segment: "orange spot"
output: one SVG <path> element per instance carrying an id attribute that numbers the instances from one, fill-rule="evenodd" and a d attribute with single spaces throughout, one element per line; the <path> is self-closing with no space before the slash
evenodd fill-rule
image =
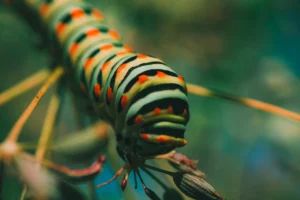
<path id="1" fill-rule="evenodd" d="M 187 144 L 187 140 L 183 140 L 182 145 L 183 143 L 183 146 Z"/>
<path id="2" fill-rule="evenodd" d="M 42 15 L 45 15 L 48 10 L 49 6 L 47 4 L 43 3 L 40 7 L 40 9 L 39 10 Z"/>
<path id="3" fill-rule="evenodd" d="M 59 23 L 56 27 L 56 31 L 57 35 L 63 34 L 62 33 L 64 30 L 66 26 L 65 24 L 61 23 Z"/>
<path id="4" fill-rule="evenodd" d="M 99 33 L 100 35 L 100 31 L 96 29 L 93 29 L 86 32 L 86 34 L 87 37 L 93 37 L 98 35 Z"/>
<path id="5" fill-rule="evenodd" d="M 143 120 L 142 115 L 141 117 L 140 115 L 136 117 L 134 121 L 135 124 L 139 124 L 139 123 L 143 122 Z"/>
<path id="6" fill-rule="evenodd" d="M 124 55 L 128 53 L 129 52 L 120 52 L 115 55 L 119 56 Z"/>
<path id="7" fill-rule="evenodd" d="M 171 113 L 173 112 L 173 110 L 172 106 L 169 106 L 167 109 L 168 112 Z"/>
<path id="8" fill-rule="evenodd" d="M 178 76 L 178 80 L 179 79 L 184 82 L 185 81 L 183 77 L 182 76 Z"/>
<path id="9" fill-rule="evenodd" d="M 84 69 L 87 69 L 92 63 L 94 59 L 93 58 L 89 58 L 85 61 L 84 65 Z"/>
<path id="10" fill-rule="evenodd" d="M 146 75 L 141 75 L 140 77 L 139 75 L 138 82 L 141 84 L 148 80 L 148 76 Z"/>
<path id="11" fill-rule="evenodd" d="M 112 44 L 108 44 L 103 46 L 99 49 L 102 51 L 103 50 L 108 50 L 114 47 Z"/>
<path id="12" fill-rule="evenodd" d="M 137 58 L 141 59 L 149 57 L 147 55 L 139 54 L 138 54 Z"/>
<path id="13" fill-rule="evenodd" d="M 74 55 L 74 54 L 79 47 L 80 46 L 76 43 L 72 44 L 72 45 L 69 50 L 69 53 L 71 56 Z"/>
<path id="14" fill-rule="evenodd" d="M 113 92 L 111 87 L 110 86 L 107 90 L 107 97 L 109 102 L 111 102 L 111 101 L 113 97 Z"/>
<path id="15" fill-rule="evenodd" d="M 133 50 L 130 46 L 126 45 L 124 45 L 123 48 L 127 51 L 132 52 Z"/>
<path id="16" fill-rule="evenodd" d="M 185 109 L 184 108 L 183 115 L 187 115 L 187 110 Z"/>
<path id="17" fill-rule="evenodd" d="M 77 10 L 73 10 L 70 14 L 72 19 L 80 18 L 84 16 L 85 15 L 84 11 L 80 9 L 75 9 Z"/>
<path id="18" fill-rule="evenodd" d="M 122 108 L 126 108 L 125 107 L 128 101 L 128 99 L 127 95 L 123 95 L 121 101 Z"/>
<path id="19" fill-rule="evenodd" d="M 108 61 L 104 63 L 101 69 L 103 71 L 109 66 L 110 62 L 111 61 Z"/>
<path id="20" fill-rule="evenodd" d="M 110 30 L 109 33 L 110 36 L 115 39 L 119 39 L 120 37 L 117 31 L 113 30 Z"/>
<path id="21" fill-rule="evenodd" d="M 164 72 L 159 71 L 158 70 L 157 75 L 159 78 L 163 78 L 167 76 Z"/>
<path id="22" fill-rule="evenodd" d="M 162 143 L 167 141 L 169 139 L 165 136 L 158 136 L 156 139 L 157 142 Z"/>
<path id="23" fill-rule="evenodd" d="M 147 140 L 146 141 L 150 139 L 149 134 L 141 134 L 140 136 L 143 140 Z"/>
<path id="24" fill-rule="evenodd" d="M 99 97 L 101 92 L 101 88 L 100 84 L 96 84 L 94 87 L 94 94 L 98 97 Z"/>
<path id="25" fill-rule="evenodd" d="M 101 12 L 96 9 L 95 8 L 92 12 L 92 14 L 95 18 L 99 19 L 103 19 L 103 16 Z"/>
<path id="26" fill-rule="evenodd" d="M 156 107 L 153 112 L 154 112 L 155 115 L 159 115 L 161 111 L 161 109 L 157 107 Z"/>
<path id="27" fill-rule="evenodd" d="M 125 67 L 126 69 L 127 64 L 123 64 L 118 68 L 117 73 L 118 76 Z"/>

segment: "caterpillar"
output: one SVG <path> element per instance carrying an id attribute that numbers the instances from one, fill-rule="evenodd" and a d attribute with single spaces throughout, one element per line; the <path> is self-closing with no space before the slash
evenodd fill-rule
<path id="1" fill-rule="evenodd" d="M 167 153 L 178 147 L 186 145 L 184 138 L 185 127 L 189 119 L 189 112 L 186 86 L 183 77 L 179 76 L 161 60 L 147 55 L 133 52 L 131 48 L 121 43 L 117 32 L 104 25 L 102 13 L 85 2 L 69 0 L 58 0 L 48 1 L 32 0 L 34 1 L 15 2 L 15 6 L 21 10 L 31 11 L 30 16 L 38 15 L 37 22 L 29 21 L 38 32 L 47 34 L 47 42 L 56 53 L 61 60 L 65 64 L 68 80 L 76 81 L 81 91 L 81 97 L 86 99 L 89 105 L 94 107 L 95 111 L 104 120 L 110 122 L 115 127 L 118 151 L 134 171 L 148 159 L 155 156 Z"/>
<path id="2" fill-rule="evenodd" d="M 32 1 L 16 2 L 14 6 L 26 11 L 25 15 L 38 16 L 35 21 L 27 20 L 35 30 L 45 37 L 47 43 L 54 52 L 53 56 L 57 59 L 56 63 L 64 63 L 66 73 L 65 77 L 67 84 L 72 85 L 72 90 L 87 102 L 87 106 L 93 106 L 96 113 L 114 126 L 117 140 L 117 150 L 131 168 L 135 169 L 144 164 L 145 160 L 155 156 L 169 152 L 175 148 L 186 145 L 184 138 L 185 127 L 189 119 L 189 112 L 186 83 L 182 77 L 178 75 L 162 61 L 154 57 L 134 52 L 131 48 L 121 43 L 117 32 L 103 24 L 103 17 L 101 13 L 86 3 L 79 1 L 62 0 L 58 1 Z M 76 81 L 77 87 L 73 86 Z"/>

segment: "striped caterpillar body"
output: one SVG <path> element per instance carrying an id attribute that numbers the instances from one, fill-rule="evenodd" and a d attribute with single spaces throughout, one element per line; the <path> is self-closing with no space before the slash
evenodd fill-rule
<path id="1" fill-rule="evenodd" d="M 37 21 L 43 32 L 47 33 L 47 41 L 60 57 L 66 67 L 67 75 L 74 76 L 83 94 L 88 97 L 96 112 L 105 120 L 111 122 L 115 129 L 118 148 L 124 156 L 130 155 L 136 158 L 151 157 L 169 152 L 175 148 L 183 146 L 187 143 L 184 139 L 185 127 L 189 119 L 189 112 L 186 85 L 184 79 L 178 75 L 162 61 L 154 57 L 133 52 L 131 48 L 121 43 L 117 32 L 103 24 L 103 17 L 100 12 L 86 3 L 80 1 L 62 0 L 31 0 L 20 3 L 40 18 Z"/>

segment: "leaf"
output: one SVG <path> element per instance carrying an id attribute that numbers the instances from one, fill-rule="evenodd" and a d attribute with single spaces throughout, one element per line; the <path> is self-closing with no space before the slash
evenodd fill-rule
<path id="1" fill-rule="evenodd" d="M 62 155 L 75 162 L 80 162 L 89 160 L 91 158 L 95 157 L 102 151 L 106 148 L 108 140 L 109 134 L 112 130 L 108 124 L 104 123 L 98 123 L 92 127 L 67 136 L 59 139 L 54 145 L 53 151 L 58 153 Z"/>

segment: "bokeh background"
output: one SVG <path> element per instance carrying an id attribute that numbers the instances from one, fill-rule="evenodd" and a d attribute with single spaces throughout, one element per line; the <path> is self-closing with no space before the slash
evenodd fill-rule
<path id="1" fill-rule="evenodd" d="M 115 0 L 89 0 L 104 13 L 108 24 L 120 32 L 124 42 L 131 45 L 135 50 L 161 58 L 189 82 L 239 95 L 266 101 L 300 113 L 299 77 L 300 73 L 300 2 L 296 0 L 229 0 L 225 1 L 217 0 L 129 0 L 125 1 Z M 179 150 L 192 158 L 199 159 L 198 167 L 207 174 L 207 181 L 214 186 L 223 197 L 229 200 L 246 200 L 269 199 L 275 200 L 300 198 L 300 125 L 296 122 L 219 99 L 206 98 L 189 95 L 191 118 L 186 135 L 189 145 Z M 49 57 L 47 53 L 36 48 L 38 37 L 9 9 L 0 4 L 0 92 L 49 64 Z M 12 101 L 0 109 L 0 140 L 4 138 L 18 117 L 26 107 L 37 90 L 33 90 Z M 49 92 L 36 110 L 22 132 L 22 139 L 35 141 L 40 132 L 50 96 Z M 73 116 L 69 113 L 71 107 L 67 99 L 56 131 L 59 135 L 76 130 Z M 119 199 L 123 196 L 116 182 L 97 191 L 101 199 Z M 5 178 L 5 199 L 18 199 L 21 186 L 12 178 Z M 105 167 L 102 180 L 106 180 L 113 172 L 110 166 Z M 135 196 L 139 199 L 147 199 L 141 190 L 137 190 Z M 162 193 L 158 185 L 153 185 L 152 189 Z"/>

